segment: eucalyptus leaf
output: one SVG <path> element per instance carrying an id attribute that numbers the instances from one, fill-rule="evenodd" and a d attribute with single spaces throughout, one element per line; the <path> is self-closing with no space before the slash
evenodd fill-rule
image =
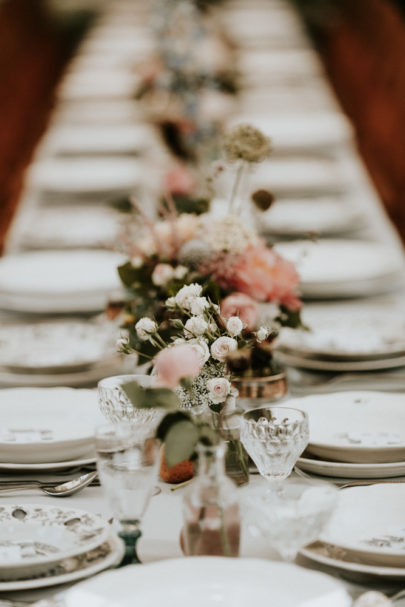
<path id="1" fill-rule="evenodd" d="M 190 421 L 190 417 L 186 412 L 182 411 L 175 411 L 175 412 L 167 414 L 163 419 L 159 425 L 157 431 L 157 438 L 164 442 L 167 434 L 171 427 L 180 421 Z"/>
<path id="2" fill-rule="evenodd" d="M 135 407 L 140 409 L 145 408 L 159 408 L 176 409 L 178 406 L 178 399 L 176 394 L 172 390 L 165 388 L 144 388 L 134 381 L 120 385 L 121 387 L 130 401 Z"/>
<path id="3" fill-rule="evenodd" d="M 166 435 L 165 444 L 165 458 L 168 468 L 172 467 L 181 462 L 190 458 L 194 451 L 199 438 L 199 430 L 191 420 L 182 420 L 171 426 L 171 427 Z"/>

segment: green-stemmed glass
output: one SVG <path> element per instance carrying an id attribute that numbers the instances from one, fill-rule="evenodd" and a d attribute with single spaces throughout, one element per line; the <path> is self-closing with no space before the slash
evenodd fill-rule
<path id="1" fill-rule="evenodd" d="M 95 441 L 97 456 L 97 468 L 102 486 L 118 528 L 118 534 L 125 542 L 125 554 L 120 566 L 140 562 L 136 549 L 138 540 L 141 535 L 141 523 L 154 491 L 157 475 L 159 442 L 151 436 L 150 430 L 143 428 L 137 429 L 131 424 L 104 425 L 96 430 Z"/>

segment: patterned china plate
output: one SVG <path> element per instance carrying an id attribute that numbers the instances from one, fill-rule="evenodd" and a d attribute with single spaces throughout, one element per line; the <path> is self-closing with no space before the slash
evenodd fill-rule
<path id="1" fill-rule="evenodd" d="M 54 586 L 68 583 L 92 576 L 100 572 L 116 565 L 121 561 L 124 551 L 124 544 L 115 534 L 111 532 L 106 541 L 99 546 L 82 554 L 59 561 L 46 570 L 38 577 L 23 578 L 10 581 L 0 581 L 0 592 L 6 592 L 30 590 Z"/>
<path id="2" fill-rule="evenodd" d="M 339 493 L 339 499 L 336 507 L 326 527 L 321 534 L 319 539 L 325 544 L 343 549 L 350 560 L 355 560 L 372 565 L 381 565 L 389 567 L 405 567 L 405 525 L 404 514 L 405 492 L 405 483 L 386 484 L 382 483 L 364 487 L 349 487 Z"/>
<path id="3" fill-rule="evenodd" d="M 57 562 L 87 552 L 96 548 L 106 541 L 109 533 L 109 525 L 98 516 L 92 513 L 72 508 L 63 508 L 56 506 L 46 506 L 34 504 L 13 504 L 0 506 L 0 580 L 9 581 L 20 577 L 22 568 L 26 577 L 39 574 Z"/>

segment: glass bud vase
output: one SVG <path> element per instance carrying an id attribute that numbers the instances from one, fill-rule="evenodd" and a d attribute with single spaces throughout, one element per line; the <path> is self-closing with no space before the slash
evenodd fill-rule
<path id="1" fill-rule="evenodd" d="M 204 555 L 237 557 L 239 553 L 240 539 L 240 514 L 235 485 L 225 473 L 225 460 L 226 446 L 223 442 L 214 446 L 199 445 L 198 450 L 198 473 L 185 493 L 183 500 L 183 508 L 184 520 L 183 535 L 184 553 L 188 556 L 199 556 Z"/>

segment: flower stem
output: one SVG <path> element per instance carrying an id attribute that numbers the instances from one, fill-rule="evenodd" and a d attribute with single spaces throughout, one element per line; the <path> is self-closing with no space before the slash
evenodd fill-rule
<path id="1" fill-rule="evenodd" d="M 236 196 L 238 192 L 242 178 L 245 166 L 245 161 L 241 160 L 237 169 L 236 175 L 231 194 L 229 202 L 229 212 L 230 212 L 237 209 L 233 209 Z"/>

